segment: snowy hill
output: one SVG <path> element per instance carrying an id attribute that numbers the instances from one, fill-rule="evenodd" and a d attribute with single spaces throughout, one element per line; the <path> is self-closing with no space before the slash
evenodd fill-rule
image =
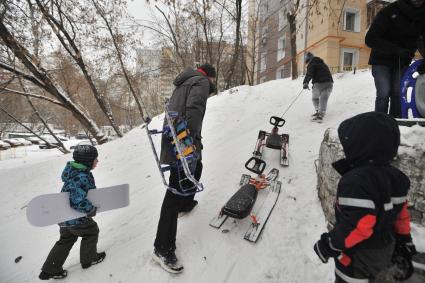
<path id="1" fill-rule="evenodd" d="M 309 122 L 313 110 L 310 91 L 304 91 L 284 117 L 287 121 L 282 131 L 290 134 L 290 167 L 281 169 L 279 178 L 282 182 L 282 193 L 259 241 L 255 245 L 243 240 L 243 235 L 249 224 L 249 220 L 229 221 L 219 230 L 211 228 L 208 223 L 226 201 L 237 189 L 241 174 L 247 173 L 244 164 L 253 151 L 259 130 L 272 130 L 268 120 L 273 114 L 280 117 L 302 88 L 301 80 L 278 80 L 252 87 L 242 86 L 209 99 L 203 128 L 204 146 L 203 157 L 204 169 L 202 179 L 206 189 L 195 197 L 199 200 L 199 205 L 193 213 L 179 219 L 177 239 L 177 255 L 185 267 L 184 273 L 176 276 L 167 273 L 151 261 L 154 238 L 164 191 L 144 130 L 137 128 L 123 138 L 98 147 L 99 153 L 99 166 L 93 171 L 98 188 L 128 182 L 131 194 L 129 207 L 100 214 L 95 218 L 100 228 L 98 251 L 106 250 L 107 256 L 104 262 L 84 271 L 79 264 L 79 244 L 75 245 L 64 266 L 70 273 L 63 282 L 230 282 L 292 282 L 333 282 L 333 264 L 322 264 L 312 249 L 314 243 L 326 228 L 324 217 L 317 197 L 315 163 L 325 128 L 336 127 L 341 121 L 355 114 L 373 109 L 375 91 L 371 73 L 366 71 L 355 74 L 336 75 L 334 89 L 329 101 L 327 116 L 322 124 Z M 0 282 L 36 282 L 42 265 L 48 253 L 58 237 L 58 226 L 42 228 L 33 227 L 26 221 L 25 206 L 30 199 L 39 194 L 59 192 L 61 187 L 60 174 L 66 162 L 71 159 L 71 155 L 55 156 L 34 161 L 31 156 L 19 159 L 0 161 L 0 241 L 1 245 L 0 262 Z M 425 250 L 424 229 L 414 226 L 415 240 L 420 250 Z M 278 151 L 268 150 L 264 153 L 271 166 L 278 166 Z M 150 127 L 161 126 L 162 117 L 156 117 Z M 17 256 L 23 256 L 19 263 L 13 262 Z M 228 229 L 229 233 L 222 233 L 222 229 Z M 159 150 L 159 136 L 156 140 Z"/>

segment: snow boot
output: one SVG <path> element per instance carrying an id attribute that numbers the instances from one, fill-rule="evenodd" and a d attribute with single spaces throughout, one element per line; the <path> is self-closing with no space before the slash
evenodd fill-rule
<path id="1" fill-rule="evenodd" d="M 168 272 L 175 274 L 180 273 L 183 271 L 184 267 L 179 263 L 174 251 L 170 251 L 166 254 L 163 254 L 159 252 L 159 251 L 155 249 L 152 258 L 155 262 L 159 264 L 162 268 Z"/>
<path id="2" fill-rule="evenodd" d="M 316 109 L 316 112 L 310 116 L 312 117 L 310 118 L 315 118 L 319 113 Z"/>
<path id="3" fill-rule="evenodd" d="M 106 253 L 104 252 L 102 252 L 97 254 L 98 258 L 89 263 L 82 263 L 81 265 L 83 269 L 86 269 L 92 266 L 93 265 L 97 264 L 102 262 L 106 256 Z"/>
<path id="4" fill-rule="evenodd" d="M 323 121 L 323 115 L 319 113 L 314 117 L 313 116 L 312 121 L 320 123 L 324 122 Z"/>
<path id="5" fill-rule="evenodd" d="M 44 271 L 42 271 L 39 275 L 39 279 L 43 280 L 56 279 L 62 279 L 66 277 L 67 277 L 67 270 L 62 270 L 62 271 L 55 273 L 48 273 Z"/>

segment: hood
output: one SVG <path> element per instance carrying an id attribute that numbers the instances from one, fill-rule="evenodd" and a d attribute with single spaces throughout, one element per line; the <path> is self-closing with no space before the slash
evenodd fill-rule
<path id="1" fill-rule="evenodd" d="M 89 171 L 87 166 L 84 165 L 73 161 L 68 161 L 62 173 L 61 178 L 63 182 L 67 182 L 68 181 L 74 177 L 82 171 Z"/>
<path id="2" fill-rule="evenodd" d="M 324 63 L 324 62 L 321 58 L 317 57 L 313 57 L 313 59 L 311 59 L 310 65 L 312 63 L 316 64 L 320 63 Z"/>
<path id="3" fill-rule="evenodd" d="M 178 86 L 182 84 L 187 80 L 192 77 L 197 76 L 204 76 L 198 71 L 194 70 L 190 68 L 187 68 L 181 73 L 177 76 L 173 82 L 174 86 Z"/>
<path id="4" fill-rule="evenodd" d="M 409 18 L 413 19 L 414 20 L 418 20 L 423 18 L 425 14 L 425 7 L 424 3 L 421 7 L 417 8 L 413 6 L 410 2 L 410 0 L 398 0 L 397 3 L 398 6 L 402 13 Z"/>
<path id="5" fill-rule="evenodd" d="M 396 155 L 400 141 L 400 133 L 397 123 L 395 119 L 383 113 L 373 112 L 369 112 L 357 115 L 342 122 L 338 129 L 338 135 L 342 145 L 347 161 L 351 167 L 368 164 L 377 165 L 382 165 L 390 163 Z"/>

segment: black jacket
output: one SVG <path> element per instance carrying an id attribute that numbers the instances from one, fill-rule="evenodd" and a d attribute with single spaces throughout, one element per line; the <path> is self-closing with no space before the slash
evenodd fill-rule
<path id="1" fill-rule="evenodd" d="M 207 100 L 209 96 L 211 84 L 208 78 L 203 75 L 199 72 L 192 69 L 188 68 L 176 77 L 173 83 L 176 86 L 170 99 L 169 104 L 169 110 L 178 112 L 180 117 L 184 117 L 187 122 L 188 128 L 193 139 L 196 150 L 200 157 L 202 148 L 201 139 L 201 131 L 203 119 L 205 113 Z M 166 137 L 162 135 L 160 163 L 165 164 L 172 164 L 177 160 L 171 149 L 171 145 Z"/>
<path id="2" fill-rule="evenodd" d="M 410 235 L 410 217 L 407 211 L 407 195 L 410 185 L 409 178 L 398 169 L 389 164 L 396 155 L 400 140 L 400 135 L 396 120 L 385 114 L 376 112 L 371 112 L 358 115 L 342 122 L 338 129 L 338 134 L 345 153 L 346 158 L 336 162 L 332 165 L 342 176 L 337 189 L 335 208 L 336 223 L 334 229 L 330 231 L 331 245 L 336 249 L 342 251 L 343 255 L 350 257 L 360 249 L 377 249 L 393 244 L 396 235 Z M 350 262 L 345 259 L 343 266 Z"/>
<path id="3" fill-rule="evenodd" d="M 377 14 L 366 35 L 365 39 L 365 43 L 372 49 L 369 60 L 369 65 L 385 65 L 391 67 L 398 67 L 400 62 L 400 66 L 408 66 L 414 56 L 415 51 L 418 49 L 418 40 L 420 36 L 425 34 L 425 4 L 420 8 L 416 8 L 411 5 L 408 0 L 400 0 L 390 4 L 384 8 Z"/>
<path id="4" fill-rule="evenodd" d="M 317 57 L 313 57 L 313 58 L 309 63 L 307 67 L 307 70 L 303 83 L 309 83 L 311 79 L 313 84 L 316 83 L 333 82 L 332 76 L 330 71 L 328 67 L 321 58 Z"/>

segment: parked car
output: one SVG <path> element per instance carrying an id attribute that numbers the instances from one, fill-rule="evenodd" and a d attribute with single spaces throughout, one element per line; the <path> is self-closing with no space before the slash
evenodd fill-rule
<path id="1" fill-rule="evenodd" d="M 37 137 L 27 137 L 29 138 L 25 138 L 33 144 L 38 144 L 42 141 Z"/>
<path id="2" fill-rule="evenodd" d="M 48 143 L 50 144 L 43 143 L 45 144 L 40 144 L 39 147 L 41 149 L 50 149 L 59 147 L 59 144 L 57 143 Z"/>
<path id="3" fill-rule="evenodd" d="M 45 138 L 49 143 L 50 144 L 46 144 L 44 141 L 40 141 L 39 146 L 40 149 L 49 149 L 56 148 L 60 145 L 59 144 L 55 139 L 51 138 Z"/>
<path id="4" fill-rule="evenodd" d="M 71 150 L 75 149 L 76 146 L 81 145 L 91 145 L 95 146 L 97 145 L 97 141 L 94 139 L 92 139 L 91 143 L 89 140 L 85 140 L 71 146 L 70 147 Z"/>
<path id="5" fill-rule="evenodd" d="M 67 141 L 70 140 L 66 137 L 59 135 L 55 135 L 57 136 L 59 140 L 63 141 Z"/>
<path id="6" fill-rule="evenodd" d="M 76 135 L 76 139 L 89 139 L 89 138 L 86 134 L 80 133 Z"/>
<path id="7" fill-rule="evenodd" d="M 22 138 L 16 138 L 14 139 L 20 142 L 24 145 L 32 145 L 32 142 L 27 140 L 28 139 Z"/>
<path id="8" fill-rule="evenodd" d="M 11 146 L 10 144 L 5 142 L 1 140 L 0 141 L 0 150 L 5 150 L 10 148 Z"/>
<path id="9" fill-rule="evenodd" d="M 16 147 L 21 146 L 24 144 L 16 139 L 11 138 L 13 139 L 11 139 L 4 139 L 3 141 L 10 144 L 11 146 L 12 147 Z"/>

